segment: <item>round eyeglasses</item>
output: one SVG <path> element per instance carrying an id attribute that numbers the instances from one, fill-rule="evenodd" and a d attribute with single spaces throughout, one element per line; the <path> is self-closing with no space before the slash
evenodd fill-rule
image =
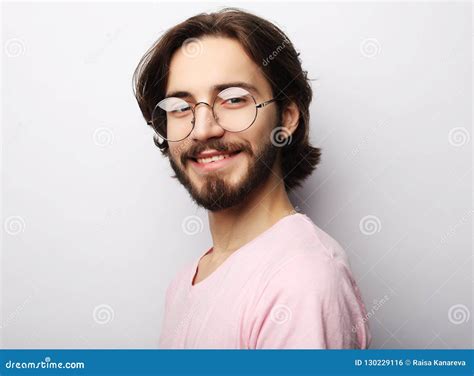
<path id="1" fill-rule="evenodd" d="M 181 98 L 175 97 L 168 97 L 160 101 L 155 107 L 152 113 L 151 124 L 160 137 L 167 141 L 175 142 L 180 141 L 188 137 L 194 129 L 195 123 L 195 109 L 200 103 L 211 107 L 213 116 L 218 125 L 229 132 L 240 132 L 249 128 L 256 121 L 258 110 L 277 100 L 277 98 L 273 98 L 257 105 L 255 98 L 245 89 L 240 87 L 230 87 L 223 90 L 217 94 L 213 102 L 212 106 L 205 102 L 199 102 L 193 105 Z"/>

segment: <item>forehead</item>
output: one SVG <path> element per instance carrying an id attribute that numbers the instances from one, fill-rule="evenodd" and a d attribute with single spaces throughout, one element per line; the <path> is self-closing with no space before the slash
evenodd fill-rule
<path id="1" fill-rule="evenodd" d="M 233 39 L 222 37 L 204 37 L 193 41 L 189 44 L 185 44 L 175 52 L 171 60 L 166 92 L 186 91 L 196 95 L 207 95 L 212 86 L 232 82 L 246 82 L 258 88 L 260 94 L 271 92 L 271 88 L 260 68 L 247 54 L 239 42 Z"/>

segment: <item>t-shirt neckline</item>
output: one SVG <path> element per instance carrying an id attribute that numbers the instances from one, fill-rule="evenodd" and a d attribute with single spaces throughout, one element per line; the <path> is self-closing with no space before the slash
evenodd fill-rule
<path id="1" fill-rule="evenodd" d="M 298 212 L 291 214 L 287 215 L 281 218 L 271 226 L 258 235 L 254 238 L 236 250 L 223 261 L 221 265 L 209 275 L 204 279 L 198 283 L 194 285 L 192 283 L 197 273 L 197 270 L 200 260 L 205 256 L 212 251 L 213 247 L 212 246 L 203 254 L 193 263 L 191 273 L 191 277 L 188 281 L 188 287 L 190 292 L 198 291 L 206 288 L 207 285 L 221 273 L 223 269 L 229 265 L 231 260 L 235 257 L 236 254 L 240 254 L 247 249 L 256 242 L 260 240 L 263 236 L 272 231 L 280 225 L 287 220 L 296 216 L 300 216 L 304 214 Z"/>

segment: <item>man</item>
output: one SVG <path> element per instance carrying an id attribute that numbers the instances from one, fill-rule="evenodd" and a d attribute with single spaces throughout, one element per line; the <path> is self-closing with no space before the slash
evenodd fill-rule
<path id="1" fill-rule="evenodd" d="M 190 265 L 178 273 L 167 289 L 164 318 L 160 340 L 160 348 L 284 349 L 292 348 L 367 348 L 371 339 L 364 306 L 345 254 L 338 243 L 303 214 L 294 210 L 287 193 L 309 176 L 319 162 L 320 150 L 309 145 L 309 107 L 312 91 L 295 49 L 284 33 L 273 24 L 252 14 L 235 9 L 225 9 L 215 13 L 197 15 L 170 29 L 142 58 L 134 74 L 136 97 L 144 117 L 156 132 L 155 143 L 169 160 L 177 178 L 197 204 L 207 209 L 213 245 Z"/>

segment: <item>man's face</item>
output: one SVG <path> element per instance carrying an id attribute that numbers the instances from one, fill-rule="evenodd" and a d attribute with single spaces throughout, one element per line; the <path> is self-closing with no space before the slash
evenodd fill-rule
<path id="1" fill-rule="evenodd" d="M 258 110 L 258 115 L 253 125 L 241 132 L 230 132 L 223 129 L 215 120 L 210 107 L 200 103 L 195 110 L 195 125 L 191 134 L 184 140 L 177 142 L 169 142 L 169 155 L 170 163 L 178 179 L 186 188 L 195 202 L 208 210 L 216 211 L 236 206 L 243 202 L 250 192 L 261 186 L 269 177 L 277 159 L 278 149 L 271 141 L 270 135 L 278 120 L 276 103 Z M 246 88 L 259 104 L 272 98 L 271 87 L 256 64 L 250 59 L 237 41 L 227 38 L 205 37 L 194 42 L 193 46 L 186 44 L 173 55 L 171 62 L 166 93 L 186 92 L 190 94 L 183 98 L 190 103 L 206 102 L 212 106 L 214 98 L 222 89 L 222 85 L 238 83 L 246 83 L 255 89 Z M 223 159 L 213 161 L 198 159 L 211 151 L 230 154 Z M 219 89 L 213 88 L 221 84 Z"/>

